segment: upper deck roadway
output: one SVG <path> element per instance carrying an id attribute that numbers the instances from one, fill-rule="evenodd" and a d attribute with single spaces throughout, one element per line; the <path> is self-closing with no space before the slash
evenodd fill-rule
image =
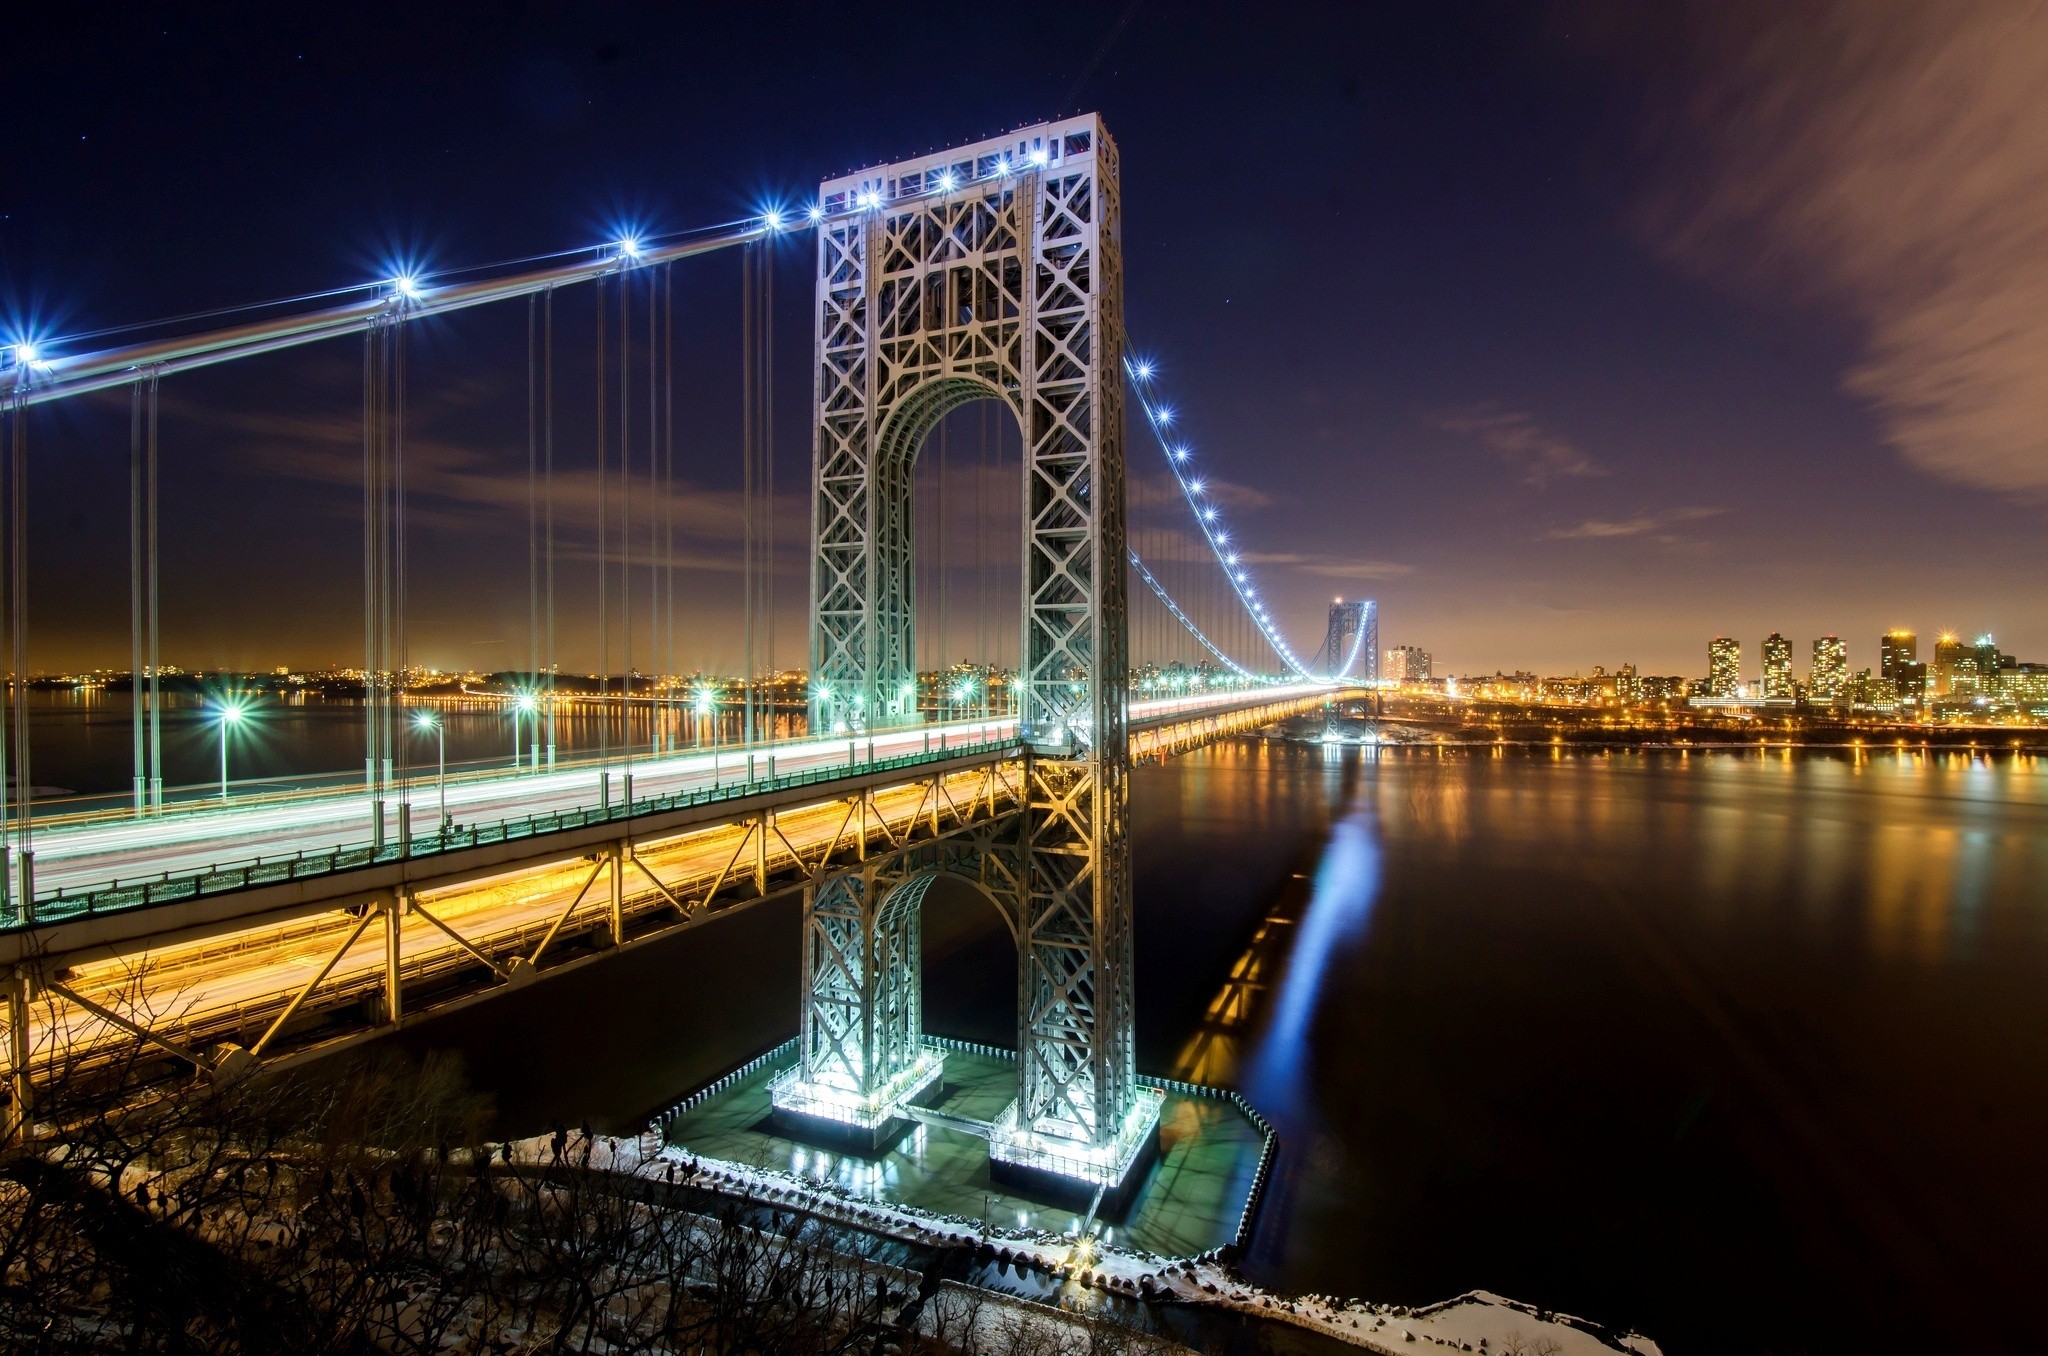
<path id="1" fill-rule="evenodd" d="M 1005 745 L 1014 738 L 1015 718 L 1000 717 L 933 724 L 851 737 L 825 737 L 651 756 L 569 763 L 545 772 L 514 772 L 450 780 L 445 791 L 447 814 L 460 831 L 445 838 L 436 831 L 443 793 L 432 775 L 415 775 L 387 805 L 384 838 L 396 852 L 403 817 L 416 855 L 472 842 L 480 828 L 562 818 L 624 801 L 655 801 L 713 789 L 730 793 L 796 780 L 825 789 L 836 769 L 852 775 L 876 764 L 906 766 Z M 80 914 L 192 897 L 189 881 L 222 881 L 229 873 L 290 859 L 323 863 L 329 854 L 371 848 L 371 808 L 362 792 L 350 791 L 267 798 L 250 803 L 188 801 L 147 817 L 101 814 L 39 826 L 34 840 L 35 922 L 58 923 Z M 1191 717 L 1331 691 L 1305 684 L 1131 703 L 1129 724 L 1135 734 Z"/>
<path id="2" fill-rule="evenodd" d="M 607 801 L 595 763 L 449 784 L 448 811 L 458 830 L 437 835 L 438 788 L 431 778 L 407 788 L 415 837 L 371 851 L 368 804 L 360 791 L 146 818 L 53 824 L 36 834 L 37 917 L 0 930 L 0 971 L 37 996 L 30 1063 L 50 1073 L 146 1031 L 160 1050 L 210 1067 L 209 1045 L 292 1059 L 444 1008 L 790 890 L 869 855 L 977 830 L 1013 810 L 1020 750 L 1010 719 L 928 725 L 867 736 L 805 740 L 634 760 L 629 807 L 615 760 Z M 1133 754 L 1164 753 L 1317 706 L 1343 689 L 1306 684 L 1131 704 Z"/>

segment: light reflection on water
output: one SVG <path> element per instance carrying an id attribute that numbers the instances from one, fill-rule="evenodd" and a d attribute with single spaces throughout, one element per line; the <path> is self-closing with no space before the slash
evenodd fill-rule
<path id="1" fill-rule="evenodd" d="M 1302 1114 L 1315 1105 L 1307 1043 L 1327 976 L 1345 950 L 1364 941 L 1381 880 L 1375 780 L 1361 779 L 1353 785 L 1349 805 L 1332 825 L 1277 993 L 1271 999 L 1270 1016 L 1245 1065 L 1242 1088 L 1258 1104 L 1278 1114 Z"/>
<path id="2" fill-rule="evenodd" d="M 2048 854 L 2048 761 L 2030 754 L 1897 750 L 1676 752 L 1411 749 L 1254 758 L 1225 745 L 1166 771 L 1188 822 L 1178 838 L 1159 832 L 1139 866 L 1140 907 L 1185 909 L 1185 883 L 1163 900 L 1147 886 L 1180 851 L 1233 862 L 1276 831 L 1295 837 L 1296 888 L 1277 875 L 1179 1063 L 1186 1075 L 1236 1083 L 1279 1127 L 1283 1149 L 1249 1269 L 1274 1283 L 1414 1304 L 1477 1285 L 1644 1329 L 1674 1351 L 1897 1349 L 1910 1333 L 1940 1349 L 2037 1349 L 2012 1301 L 2047 1262 L 2048 1169 L 2035 1150 L 2048 1125 Z M 1294 810 L 1230 826 L 1231 803 L 1251 789 Z M 1161 972 L 1140 965 L 1141 1004 L 1160 994 Z"/>
<path id="3" fill-rule="evenodd" d="M 1280 1129 L 1281 1151 L 1247 1270 L 1281 1287 L 1423 1304 L 1477 1286 L 1646 1331 L 1671 1351 L 2039 1350 L 2038 1323 L 2014 1312 L 2048 1266 L 2048 983 L 2048 758 L 1912 751 L 1604 753 L 1544 748 L 1334 750 L 1243 740 L 1132 772 L 1139 1067 L 1244 1089 Z M 460 1043 L 520 1134 L 608 1109 L 613 1126 L 787 1037 L 797 1022 L 798 913 L 771 905 L 425 1025 L 406 1039 Z M 943 1034 L 1006 1043 L 1015 1029 L 1014 947 L 990 910 L 969 900 L 979 933 L 926 963 L 926 1026 Z"/>

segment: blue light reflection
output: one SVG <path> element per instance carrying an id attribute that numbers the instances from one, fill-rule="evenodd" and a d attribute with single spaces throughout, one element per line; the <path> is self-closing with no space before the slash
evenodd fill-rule
<path id="1" fill-rule="evenodd" d="M 1381 849 L 1371 781 L 1361 782 L 1346 813 L 1332 826 L 1269 1019 L 1248 1061 L 1243 1088 L 1254 1103 L 1270 1115 L 1288 1116 L 1312 1107 L 1313 1072 L 1306 1044 L 1326 978 L 1338 956 L 1363 937 L 1381 884 Z"/>

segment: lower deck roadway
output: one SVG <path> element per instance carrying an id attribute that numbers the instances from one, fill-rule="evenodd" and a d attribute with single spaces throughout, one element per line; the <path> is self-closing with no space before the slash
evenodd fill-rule
<path id="1" fill-rule="evenodd" d="M 228 1041 L 249 1045 L 329 965 L 327 973 L 296 1015 L 312 1024 L 338 1008 L 382 1004 L 387 983 L 387 941 L 382 926 L 338 910 L 266 928 L 77 965 L 54 976 L 67 990 L 191 1049 Z M 417 896 L 417 909 L 398 916 L 401 993 L 468 970 L 489 978 L 482 956 L 503 965 L 516 957 L 541 959 L 543 938 L 553 944 L 609 926 L 611 905 L 607 864 L 578 857 Z M 634 843 L 633 855 L 674 895 L 690 902 L 723 874 L 740 891 L 704 901 L 686 917 L 630 862 L 623 871 L 622 910 L 629 941 L 636 921 L 660 913 L 685 926 L 768 897 L 753 889 L 748 825 L 726 824 L 661 841 Z M 128 1033 L 79 1005 L 55 999 L 31 1007 L 31 1043 L 35 1068 L 48 1071 L 89 1063 L 96 1049 L 112 1054 L 133 1044 Z M 834 800 L 776 814 L 765 856 L 771 895 L 801 884 L 807 860 L 853 836 L 846 803 Z M 991 802 L 1006 814 L 1017 791 L 1017 764 L 947 776 L 937 812 L 943 820 L 963 822 Z M 925 781 L 875 792 L 867 836 L 872 847 L 906 839 L 914 815 L 924 825 L 936 813 Z M 431 918 L 460 934 L 474 952 L 455 943 Z"/>

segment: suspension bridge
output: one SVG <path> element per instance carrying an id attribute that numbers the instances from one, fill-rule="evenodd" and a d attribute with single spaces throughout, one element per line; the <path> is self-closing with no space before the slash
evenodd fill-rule
<path id="1" fill-rule="evenodd" d="M 782 895 L 802 897 L 801 1060 L 774 1087 L 775 1113 L 804 1132 L 881 1144 L 940 1076 L 943 1056 L 921 1040 L 918 910 L 942 875 L 981 893 L 1005 919 L 1018 949 L 1018 1097 L 987 1130 L 992 1166 L 1019 1178 L 1117 1189 L 1153 1140 L 1159 1099 L 1134 1076 L 1129 793 L 1130 764 L 1322 708 L 1376 676 L 1374 605 L 1340 600 L 1309 659 L 1288 644 L 1155 371 L 1126 344 L 1117 147 L 1093 114 L 825 181 L 810 204 L 683 236 L 624 238 L 569 256 L 446 275 L 408 271 L 352 293 L 241 310 L 100 348 L 23 338 L 6 369 L 7 804 L 0 962 L 7 997 L 9 1129 L 31 1124 L 40 1087 L 142 1055 L 214 1080 L 307 1059 Z M 180 789 L 164 771 L 158 504 L 162 391 L 199 370 L 353 343 L 361 363 L 362 775 L 347 782 L 229 795 L 229 703 L 219 706 L 220 796 Z M 411 337 L 489 307 L 523 325 L 529 667 L 511 705 L 511 767 L 415 766 L 405 734 L 439 727 L 411 666 L 418 488 L 408 485 L 408 415 L 421 397 Z M 33 788 L 30 466 L 67 403 L 125 400 L 129 418 L 132 793 L 96 807 L 40 802 Z M 740 255 L 740 669 L 730 741 L 678 676 L 694 639 L 678 590 L 675 276 L 727 251 Z M 779 550 L 775 518 L 774 262 L 814 243 L 805 710 L 777 717 L 773 691 Z M 966 590 L 949 448 L 968 408 L 980 418 Z M 564 738 L 563 711 L 597 709 L 596 740 Z M 1014 626 L 992 622 L 991 579 L 1017 594 Z M 595 691 L 564 691 L 564 657 L 587 661 Z M 975 653 L 956 663 L 961 605 L 973 612 Z M 572 465 L 596 503 L 557 495 Z M 561 643 L 570 629 L 596 636 L 587 653 Z"/>

